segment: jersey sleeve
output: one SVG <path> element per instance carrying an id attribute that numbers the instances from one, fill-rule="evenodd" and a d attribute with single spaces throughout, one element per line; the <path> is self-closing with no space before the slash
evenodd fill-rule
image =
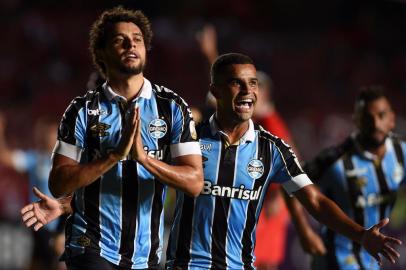
<path id="1" fill-rule="evenodd" d="M 58 135 L 57 140 L 53 153 L 61 154 L 78 162 L 80 161 L 83 150 L 85 147 L 86 125 L 86 112 L 85 103 L 82 98 L 75 98 L 70 104 L 64 114 L 60 123 L 58 131 Z"/>
<path id="2" fill-rule="evenodd" d="M 402 152 L 403 160 L 399 161 L 404 163 L 402 165 L 403 169 L 403 178 L 400 183 L 402 187 L 405 187 L 406 185 L 406 143 L 403 141 L 400 143 Z"/>
<path id="3" fill-rule="evenodd" d="M 275 142 L 273 152 L 273 170 L 275 171 L 274 178 L 276 182 L 281 183 L 285 190 L 289 195 L 306 186 L 312 183 L 308 176 L 304 172 L 301 167 L 296 156 L 291 148 L 282 140 L 278 138 Z"/>
<path id="4" fill-rule="evenodd" d="M 200 145 L 199 144 L 196 130 L 195 125 L 191 111 L 187 104 L 179 96 L 177 100 L 176 98 L 171 104 L 172 116 L 172 125 L 170 147 L 172 157 L 175 158 L 180 156 L 194 154 L 201 155 Z"/>

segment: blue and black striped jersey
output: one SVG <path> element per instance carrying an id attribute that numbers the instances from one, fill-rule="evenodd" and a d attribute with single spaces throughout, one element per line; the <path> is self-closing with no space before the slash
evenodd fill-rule
<path id="1" fill-rule="evenodd" d="M 322 192 L 331 199 L 350 217 L 358 223 L 367 228 L 374 225 L 384 218 L 389 217 L 396 199 L 396 192 L 401 184 L 405 182 L 405 172 L 406 144 L 397 138 L 390 137 L 385 141 L 386 149 L 384 157 L 380 162 L 373 154 L 362 150 L 354 136 L 348 139 L 341 145 L 323 152 L 314 160 L 304 167 L 309 176 L 318 177 L 313 179 L 320 187 Z M 367 253 L 360 245 L 343 236 L 323 227 L 322 232 L 328 251 L 328 255 L 317 259 L 314 266 L 318 269 L 354 269 L 369 270 L 379 269 L 379 266 L 374 258 Z"/>
<path id="2" fill-rule="evenodd" d="M 95 252 L 115 265 L 135 269 L 156 268 L 160 260 L 163 242 L 163 206 L 166 190 L 165 186 L 142 166 L 129 157 L 120 161 L 111 169 L 90 185 L 75 191 L 72 203 L 74 213 L 67 222 L 67 256 L 73 256 L 87 252 Z M 117 147 L 121 136 L 123 122 L 129 106 L 138 106 L 140 109 L 142 125 L 141 135 L 145 151 L 151 156 L 168 163 L 175 157 L 191 154 L 201 154 L 191 113 L 186 103 L 175 93 L 163 87 L 152 84 L 145 78 L 144 83 L 139 96 L 127 104 L 124 98 L 116 94 L 106 83 L 95 90 L 89 91 L 82 97 L 75 98 L 66 111 L 60 125 L 57 144 L 54 152 L 68 157 L 83 164 L 99 158 Z"/>
<path id="3" fill-rule="evenodd" d="M 312 182 L 303 172 L 297 160 L 290 147 L 281 140 L 250 121 L 249 129 L 240 140 L 238 145 L 225 145 L 222 136 L 226 136 L 219 130 L 213 115 L 209 120 L 198 127 L 198 131 L 203 158 L 204 178 L 204 187 L 200 195 L 196 198 L 192 198 L 178 191 L 174 222 L 168 244 L 167 259 L 167 269 L 253 269 L 255 238 L 255 230 L 259 215 L 267 188 L 273 182 L 281 183 L 289 194 Z"/>

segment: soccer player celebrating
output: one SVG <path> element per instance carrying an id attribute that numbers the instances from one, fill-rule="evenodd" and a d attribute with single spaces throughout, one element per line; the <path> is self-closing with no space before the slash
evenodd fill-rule
<path id="1" fill-rule="evenodd" d="M 326 195 L 338 205 L 349 216 L 362 226 L 370 227 L 384 218 L 389 217 L 396 199 L 397 190 L 406 179 L 405 172 L 406 144 L 391 132 L 395 126 L 395 114 L 392 109 L 389 101 L 381 86 L 370 86 L 362 89 L 355 103 L 354 119 L 357 130 L 341 145 L 324 150 L 312 161 L 306 164 L 305 170 Z M 359 243 L 353 241 L 324 227 L 322 233 L 328 252 L 326 256 L 315 256 L 313 269 L 379 269 L 378 264 Z"/>
<path id="2" fill-rule="evenodd" d="M 232 53 L 219 56 L 211 68 L 211 90 L 217 101 L 217 109 L 215 114 L 198 128 L 203 159 L 204 175 L 204 186 L 199 197 L 194 198 L 181 191 L 178 192 L 174 223 L 171 232 L 167 258 L 167 269 L 254 269 L 255 228 L 266 191 L 270 183 L 281 183 L 287 192 L 294 195 L 316 219 L 338 232 L 363 245 L 370 254 L 380 261 L 380 253 L 393 263 L 399 255 L 390 244 L 401 244 L 400 240 L 380 234 L 379 230 L 389 222 L 385 219 L 367 230 L 351 220 L 330 200 L 317 190 L 301 168 L 292 150 L 281 140 L 254 124 L 251 119 L 257 98 L 258 84 L 255 65 L 249 57 L 241 54 Z M 59 207 L 47 207 L 56 201 L 43 196 L 41 201 L 27 206 L 21 211 L 27 226 L 39 223 L 46 223 L 49 216 L 61 211 Z"/>
<path id="3" fill-rule="evenodd" d="M 69 269 L 147 269 L 157 269 L 160 260 L 163 243 L 163 205 L 167 184 L 193 197 L 199 194 L 203 185 L 201 153 L 197 139 L 193 120 L 187 104 L 175 93 L 163 87 L 153 84 L 142 75 L 146 62 L 146 52 L 151 46 L 152 31 L 147 17 L 140 11 L 133 11 L 118 7 L 104 12 L 91 28 L 90 37 L 90 50 L 95 64 L 106 80 L 103 85 L 87 92 L 84 96 L 74 99 L 66 111 L 60 124 L 57 141 L 53 155 L 53 163 L 49 179 L 50 191 L 57 197 L 65 196 L 73 193 L 72 204 L 72 214 L 67 221 L 66 230 L 66 262 Z"/>

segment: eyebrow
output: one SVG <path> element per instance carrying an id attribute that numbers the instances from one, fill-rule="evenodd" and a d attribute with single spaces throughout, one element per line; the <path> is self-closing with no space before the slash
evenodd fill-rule
<path id="1" fill-rule="evenodd" d="M 118 32 L 119 33 L 113 33 L 112 37 L 115 38 L 113 37 L 121 36 L 125 36 L 126 34 Z M 133 36 L 138 36 L 143 37 L 143 34 L 141 33 L 135 32 L 137 33 L 132 33 Z"/>

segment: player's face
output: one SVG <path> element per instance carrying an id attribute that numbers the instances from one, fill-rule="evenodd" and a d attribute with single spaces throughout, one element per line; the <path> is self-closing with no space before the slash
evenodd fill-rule
<path id="1" fill-rule="evenodd" d="M 105 48 L 102 50 L 101 55 L 102 60 L 106 66 L 107 72 L 117 72 L 130 75 L 134 75 L 142 73 L 146 63 L 146 50 L 142 33 L 138 26 L 131 22 L 118 22 L 110 30 Z"/>
<path id="2" fill-rule="evenodd" d="M 367 139 L 372 143 L 377 146 L 382 145 L 389 133 L 395 126 L 395 120 L 394 113 L 387 99 L 382 97 L 367 104 L 365 110 L 361 113 L 359 125 L 359 129 L 362 136 Z"/>
<path id="3" fill-rule="evenodd" d="M 249 120 L 252 116 L 257 99 L 258 91 L 258 80 L 256 76 L 256 70 L 253 64 L 235 64 L 226 67 L 222 82 L 216 87 L 217 109 L 219 112 L 235 119 L 240 122 Z"/>

